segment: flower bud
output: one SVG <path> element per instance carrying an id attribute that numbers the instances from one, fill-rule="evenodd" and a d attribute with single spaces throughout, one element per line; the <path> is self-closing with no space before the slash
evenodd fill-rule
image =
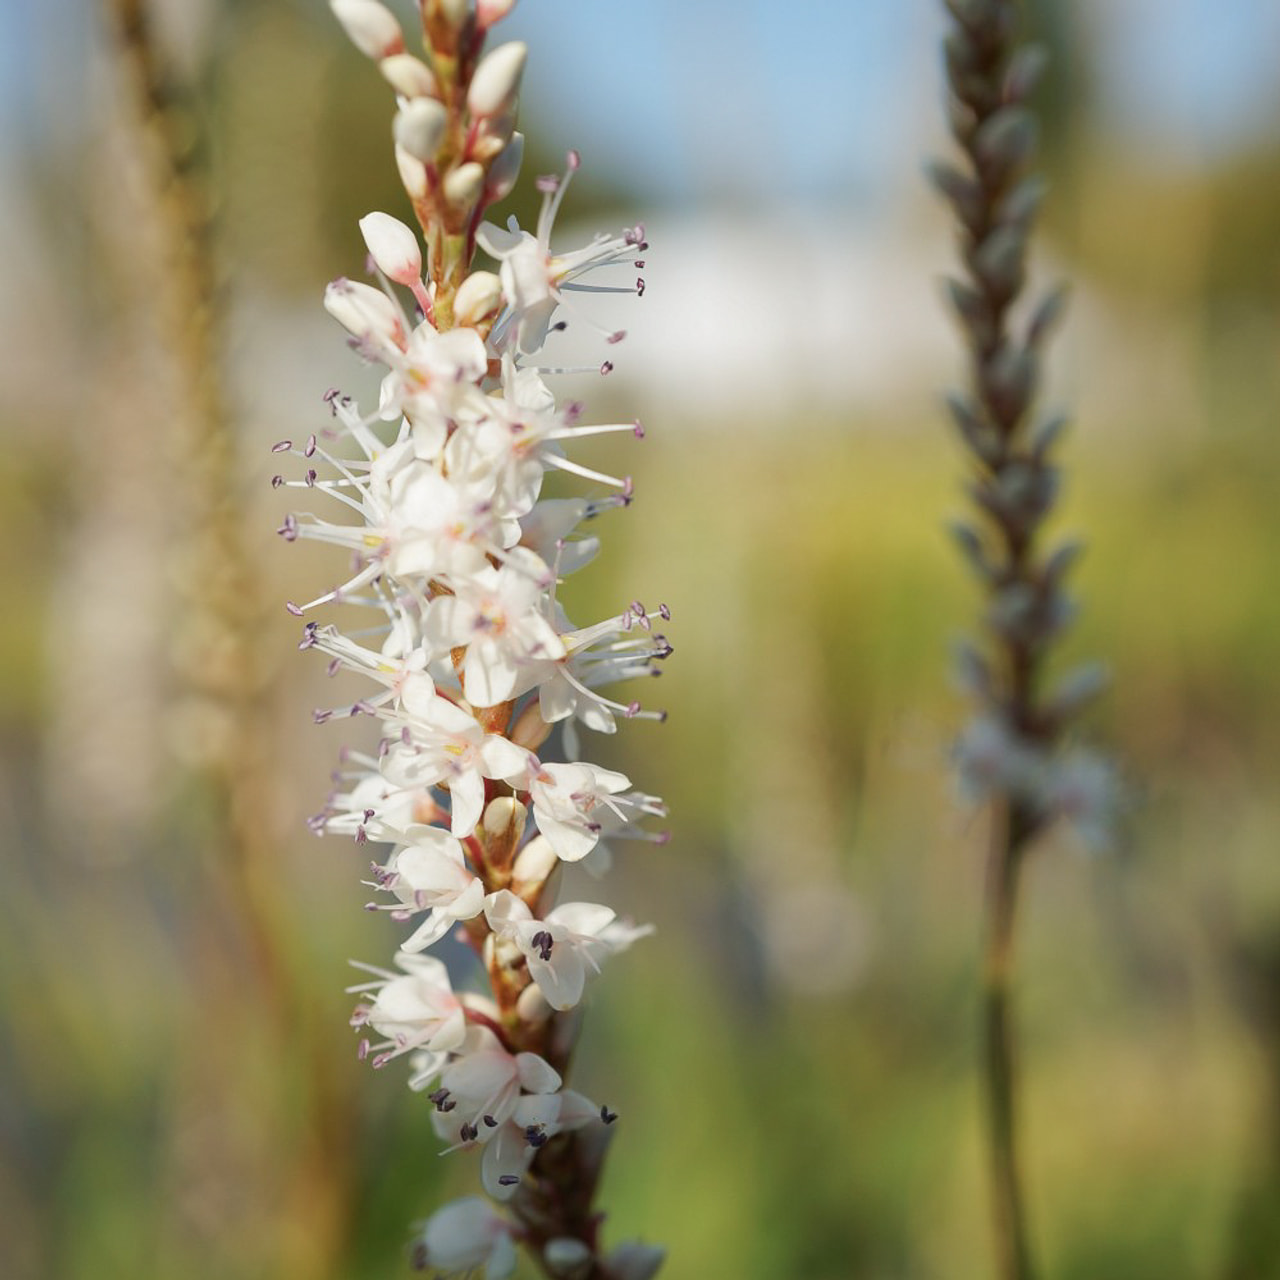
<path id="1" fill-rule="evenodd" d="M 543 719 L 538 702 L 535 698 L 520 714 L 510 732 L 511 741 L 535 753 L 549 735 L 552 726 Z M 499 300 L 501 295 L 501 288 L 499 283 Z"/>
<path id="2" fill-rule="evenodd" d="M 341 278 L 330 283 L 326 288 L 324 299 L 325 309 L 354 336 L 363 340 L 376 338 L 402 347 L 404 336 L 402 318 L 396 305 L 380 290 L 364 284 Z"/>
<path id="3" fill-rule="evenodd" d="M 379 64 L 380 72 L 397 93 L 407 98 L 437 97 L 439 89 L 434 73 L 422 60 L 409 53 L 400 53 L 382 59 Z"/>
<path id="4" fill-rule="evenodd" d="M 495 202 L 506 197 L 514 187 L 522 164 L 524 144 L 524 135 L 516 132 L 490 165 L 487 179 L 486 190 L 489 202 Z"/>
<path id="5" fill-rule="evenodd" d="M 477 67 L 467 94 L 467 106 L 472 115 L 481 118 L 495 117 L 510 109 L 517 96 L 527 54 L 527 46 L 521 42 L 510 42 L 494 49 L 483 58 Z"/>
<path id="6" fill-rule="evenodd" d="M 446 176 L 443 184 L 445 197 L 449 204 L 460 210 L 468 211 L 474 208 L 484 187 L 485 179 L 485 171 L 482 165 L 472 162 L 467 162 L 451 170 Z"/>
<path id="7" fill-rule="evenodd" d="M 666 1256 L 666 1251 L 661 1247 L 645 1244 L 639 1241 L 628 1241 L 617 1246 L 608 1256 L 606 1262 L 607 1274 L 617 1280 L 651 1280 L 658 1272 Z"/>
<path id="8" fill-rule="evenodd" d="M 376 0 L 330 0 L 330 8 L 354 45 L 368 57 L 377 60 L 402 52 L 404 48 L 403 36 L 398 21 L 390 10 Z"/>
<path id="9" fill-rule="evenodd" d="M 477 271 L 468 276 L 456 292 L 454 303 L 454 318 L 457 323 L 463 325 L 473 325 L 497 311 L 502 302 L 502 291 L 499 277 L 491 272 Z M 537 749 L 513 733 L 512 740 L 532 750 Z M 516 725 L 524 719 L 523 713 Z"/>
<path id="10" fill-rule="evenodd" d="M 446 128 L 447 114 L 443 105 L 433 98 L 415 98 L 401 107 L 395 118 L 393 128 L 395 142 L 410 155 L 424 163 L 432 163 L 439 149 Z"/>
<path id="11" fill-rule="evenodd" d="M 510 865 L 515 849 L 523 834 L 527 816 L 526 808 L 510 796 L 501 796 L 491 801 L 484 810 L 481 829 L 481 837 L 484 845 L 486 859 L 492 868 L 500 870 Z"/>
<path id="12" fill-rule="evenodd" d="M 477 28 L 482 31 L 486 30 L 511 12 L 515 5 L 516 0 L 477 0 L 476 12 Z"/>
<path id="13" fill-rule="evenodd" d="M 417 238 L 408 226 L 386 213 L 374 211 L 360 220 L 359 225 L 370 255 L 377 266 L 389 279 L 406 286 L 420 283 L 422 268 L 421 250 Z"/>
<path id="14" fill-rule="evenodd" d="M 428 189 L 426 171 L 423 163 L 397 144 L 394 149 L 395 159 L 401 181 L 410 198 L 416 200 L 426 197 Z"/>
<path id="15" fill-rule="evenodd" d="M 537 835 L 516 856 L 513 865 L 513 890 L 520 896 L 525 888 L 540 886 L 556 867 L 558 860 L 553 848 L 543 835 Z"/>
<path id="16" fill-rule="evenodd" d="M 547 1268 L 553 1275 L 571 1280 L 585 1275 L 590 1268 L 593 1256 L 592 1249 L 582 1241 L 572 1237 L 557 1237 L 547 1242 L 543 1252 L 543 1260 Z"/>
<path id="17" fill-rule="evenodd" d="M 532 983 L 520 993 L 516 1003 L 516 1011 L 522 1023 L 536 1026 L 546 1022 L 553 1011 L 539 987 Z"/>

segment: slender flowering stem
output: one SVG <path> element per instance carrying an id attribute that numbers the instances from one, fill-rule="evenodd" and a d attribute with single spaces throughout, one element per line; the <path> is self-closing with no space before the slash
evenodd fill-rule
<path id="1" fill-rule="evenodd" d="M 580 159 L 570 151 L 564 175 L 538 178 L 544 201 L 535 233 L 485 222 L 484 212 L 513 188 L 524 144 L 514 125 L 526 47 L 513 42 L 486 49 L 487 31 L 511 9 L 511 0 L 421 0 L 424 57 L 409 52 L 397 18 L 377 0 L 330 0 L 336 17 L 396 91 L 395 158 L 421 234 L 380 210 L 360 220 L 375 282 L 333 281 L 324 302 L 362 358 L 385 368 L 378 408 L 367 414 L 337 390 L 325 394 L 334 423 L 301 445 L 279 442 L 302 474 L 273 481 L 328 500 L 328 510 L 287 515 L 279 533 L 333 544 L 351 555 L 346 581 L 289 611 L 306 619 L 300 647 L 326 656 L 329 672 L 355 671 L 369 687 L 354 703 L 317 709 L 317 722 L 363 716 L 380 724 L 376 751 L 346 751 L 334 792 L 311 826 L 382 850 L 369 869 L 370 907 L 402 926 L 393 969 L 361 965 L 372 977 L 353 986 L 361 1053 L 378 1069 L 403 1056 L 446 1148 L 478 1153 L 482 1185 L 501 1209 L 473 1196 L 431 1215 L 414 1247 L 414 1265 L 441 1275 L 508 1276 L 521 1244 L 548 1276 L 642 1280 L 657 1273 L 664 1252 L 635 1242 L 604 1252 L 595 1191 L 617 1113 L 568 1088 L 585 989 L 607 960 L 649 933 L 599 903 L 560 901 L 561 864 L 591 859 L 603 871 L 614 839 L 664 840 L 648 823 L 666 810 L 622 775 L 580 758 L 577 727 L 612 734 L 620 719 L 661 719 L 663 714 L 600 691 L 615 682 L 657 674 L 672 648 L 660 631 L 669 611 L 633 602 L 585 628 L 572 625 L 558 599 L 559 582 L 588 563 L 600 545 L 592 521 L 632 500 L 631 480 L 587 468 L 567 455 L 579 439 L 619 431 L 643 436 L 638 423 L 584 423 L 582 404 L 557 405 L 543 344 L 569 323 L 596 327 L 607 346 L 621 341 L 565 296 L 574 290 L 643 293 L 644 232 L 639 226 L 565 253 L 552 248 L 554 220 Z M 428 951 L 451 933 L 471 944 L 477 963 L 467 986 Z M 602 497 L 544 497 L 542 480 L 552 470 L 614 490 Z M 373 623 L 346 634 L 310 615 L 339 603 L 362 607 Z M 496 260 L 497 273 L 471 269 L 477 246 Z"/>
<path id="2" fill-rule="evenodd" d="M 988 862 L 983 970 L 983 1052 L 993 1180 L 998 1273 L 1005 1280 L 1028 1280 L 1034 1273 L 1019 1166 L 1016 1059 L 1010 1012 L 1017 892 L 1022 865 L 1036 836 L 1059 814 L 1074 819 L 1086 835 L 1103 834 L 1112 797 L 1110 772 L 1101 761 L 1065 742 L 1067 724 L 1104 683 L 1096 664 L 1072 672 L 1050 691 L 1043 689 L 1046 659 L 1073 612 L 1062 582 L 1079 549 L 1071 543 L 1044 553 L 1040 536 L 1056 500 L 1060 477 L 1050 458 L 1062 425 L 1058 419 L 1032 425 L 1040 347 L 1062 308 L 1063 293 L 1051 293 L 1023 323 L 1014 314 L 1023 290 L 1027 242 L 1045 187 L 1028 169 L 1036 147 L 1036 122 L 1026 104 L 1044 66 L 1042 50 L 1018 41 L 1019 6 L 1012 0 L 945 0 L 954 22 L 944 44 L 952 131 L 967 161 L 964 169 L 935 163 L 930 176 L 952 206 L 958 224 L 965 279 L 948 281 L 951 300 L 971 350 L 971 388 L 949 398 L 950 410 L 973 465 L 968 489 L 980 523 L 957 522 L 951 531 L 987 594 L 985 647 L 961 646 L 961 672 L 981 709 L 959 744 L 962 781 L 975 797 L 989 799 L 994 815 Z"/>

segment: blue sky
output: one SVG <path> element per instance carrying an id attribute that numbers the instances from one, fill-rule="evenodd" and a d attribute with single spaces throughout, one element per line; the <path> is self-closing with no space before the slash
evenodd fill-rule
<path id="1" fill-rule="evenodd" d="M 521 0 L 503 32 L 532 46 L 525 92 L 564 143 L 579 147 L 589 164 L 632 175 L 638 185 L 667 200 L 699 202 L 712 198 L 803 203 L 825 194 L 871 196 L 917 179 L 919 158 L 936 140 L 938 3 L 929 0 L 603 0 Z M 1279 0 L 1073 0 L 1098 65 L 1098 125 L 1158 164 L 1192 163 L 1275 132 L 1280 126 L 1276 65 L 1280 52 Z M 66 127 L 73 127 L 93 4 L 88 0 L 0 0 L 0 149 L 16 140 L 6 130 L 48 138 L 52 104 L 66 105 Z M 323 0 L 293 0 L 297 4 L 323 10 Z M 407 14 L 408 0 L 389 0 Z"/>

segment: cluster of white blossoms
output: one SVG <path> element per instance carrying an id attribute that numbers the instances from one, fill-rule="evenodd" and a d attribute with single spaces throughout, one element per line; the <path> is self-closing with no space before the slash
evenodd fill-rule
<path id="1" fill-rule="evenodd" d="M 557 584 L 592 560 L 599 543 L 583 526 L 632 498 L 630 482 L 575 463 L 564 452 L 576 439 L 617 431 L 642 434 L 637 423 L 588 425 L 581 404 L 558 404 L 537 357 L 577 279 L 597 267 L 643 268 L 643 228 L 601 237 L 574 253 L 551 251 L 552 222 L 578 159 L 571 153 L 565 177 L 538 179 L 544 203 L 535 234 L 482 221 L 483 210 L 512 189 L 523 145 L 513 126 L 525 46 L 513 42 L 482 53 L 485 33 L 512 3 L 422 0 L 426 61 L 408 53 L 395 15 L 375 0 L 331 0 L 335 15 L 396 90 L 395 157 L 426 239 L 384 212 L 360 220 L 375 283 L 335 280 L 324 299 L 360 357 L 385 369 L 377 408 L 367 414 L 338 391 L 326 394 L 334 424 L 302 447 L 275 446 L 302 458 L 302 477 L 275 480 L 330 499 L 328 510 L 288 515 L 281 535 L 330 543 L 350 553 L 350 573 L 339 586 L 289 611 L 301 616 L 338 603 L 366 608 L 368 623 L 346 634 L 322 620 L 307 620 L 301 645 L 327 657 L 330 674 L 356 673 L 369 690 L 354 703 L 316 712 L 316 720 L 365 715 L 380 723 L 376 750 L 344 752 L 337 790 L 312 822 L 314 830 L 387 847 L 367 882 L 402 933 L 392 969 L 368 967 L 353 1020 L 373 1067 L 404 1057 L 446 1149 L 478 1150 L 483 1188 L 511 1214 L 471 1197 L 431 1217 L 417 1245 L 416 1264 L 443 1274 L 509 1275 L 519 1241 L 552 1273 L 642 1280 L 658 1271 L 662 1250 L 634 1244 L 597 1256 L 598 1217 L 561 1221 L 545 1206 L 563 1201 L 537 1163 L 560 1136 L 604 1129 L 617 1116 L 563 1084 L 574 1026 L 557 1014 L 574 1008 L 605 961 L 647 933 L 595 902 L 557 902 L 560 863 L 607 865 L 606 839 L 665 839 L 643 823 L 665 810 L 621 774 L 579 758 L 577 725 L 612 734 L 619 718 L 661 717 L 601 689 L 657 670 L 671 648 L 655 626 L 670 615 L 635 602 L 591 626 L 575 627 L 557 599 Z M 429 947 L 452 934 L 470 942 L 487 979 L 485 992 L 459 989 Z M 603 487 L 595 496 L 542 496 L 550 470 Z M 498 272 L 469 270 L 476 244 L 494 259 Z M 555 726 L 564 761 L 547 758 Z M 617 290 L 643 292 L 642 279 Z"/>

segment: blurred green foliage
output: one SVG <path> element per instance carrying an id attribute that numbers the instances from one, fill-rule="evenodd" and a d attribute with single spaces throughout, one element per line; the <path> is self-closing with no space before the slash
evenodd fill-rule
<path id="1" fill-rule="evenodd" d="M 641 496 L 627 515 L 609 515 L 601 567 L 566 593 L 577 618 L 613 610 L 619 588 L 672 606 L 676 654 L 659 689 L 669 725 L 633 725 L 605 754 L 672 805 L 672 845 L 623 850 L 605 895 L 660 930 L 607 974 L 589 1011 L 578 1082 L 623 1113 L 603 1195 L 612 1239 L 638 1234 L 670 1244 L 670 1279 L 943 1280 L 987 1274 L 990 1246 L 974 1048 L 976 943 L 984 822 L 954 797 L 947 755 L 966 708 L 947 677 L 945 652 L 977 605 L 941 529 L 959 505 L 958 470 L 939 412 L 934 422 L 865 414 L 855 422 L 663 423 L 627 462 Z M 1066 452 L 1070 472 L 1064 530 L 1085 530 L 1091 551 L 1077 577 L 1084 610 L 1069 649 L 1109 660 L 1115 684 L 1090 724 L 1121 761 L 1132 801 L 1118 848 L 1098 856 L 1058 831 L 1028 867 L 1018 989 L 1025 1066 L 1026 1160 L 1033 1228 L 1053 1280 L 1250 1280 L 1280 1273 L 1280 792 L 1280 598 L 1275 336 L 1278 156 L 1273 152 L 1173 183 L 1124 167 L 1076 135 L 1053 231 L 1073 270 L 1193 328 L 1197 430 L 1171 435 L 1158 415 L 1088 422 Z M 285 1277 L 361 1280 L 407 1274 L 406 1224 L 474 1183 L 465 1156 L 439 1160 L 426 1111 L 393 1067 L 377 1075 L 355 1062 L 342 991 L 345 959 L 384 956 L 392 929 L 358 911 L 361 858 L 299 836 L 264 873 L 282 982 L 264 978 L 199 782 L 167 780 L 122 860 L 97 862 L 81 849 L 97 822 L 51 773 L 49 631 L 59 624 L 57 575 L 76 517 L 56 470 L 67 458 L 56 429 L 0 461 L 0 545 L 8 596 L 0 628 L 0 811 L 8 835 L 0 923 L 0 1199 L 6 1275 L 81 1280 Z M 230 6 L 208 97 L 228 272 L 307 299 L 351 257 L 355 217 L 399 202 L 385 148 L 386 96 L 365 64 L 299 6 Z M 291 668 L 272 689 L 282 765 L 337 746 L 295 746 L 313 688 Z M 816 989 L 783 960 L 811 923 L 807 955 L 818 970 L 853 935 L 856 958 Z M 778 916 L 808 888 L 840 905 L 833 916 Z M 278 797 L 290 831 L 324 788 L 321 772 L 307 796 Z M 272 561 L 271 608 L 296 566 Z M 284 654 L 294 634 L 280 622 L 261 641 Z"/>

